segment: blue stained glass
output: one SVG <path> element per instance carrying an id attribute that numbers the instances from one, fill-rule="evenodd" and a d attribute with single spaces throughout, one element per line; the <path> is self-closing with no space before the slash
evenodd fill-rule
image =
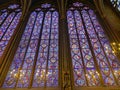
<path id="1" fill-rule="evenodd" d="M 39 11 L 42 9 L 38 8 L 34 10 Z"/>
<path id="2" fill-rule="evenodd" d="M 49 69 L 47 75 L 47 85 L 48 87 L 52 86 L 55 87 L 53 86 L 58 86 L 58 70 L 55 70 Z"/>
<path id="3" fill-rule="evenodd" d="M 7 10 L 8 9 L 4 9 L 0 11 L 3 13 L 7 11 Z"/>
<path id="4" fill-rule="evenodd" d="M 9 41 L 11 38 L 18 24 L 22 13 L 19 11 L 17 12 L 19 13 L 17 13 L 13 11 L 11 13 L 7 13 L 10 11 L 7 9 L 3 9 L 5 10 L 1 10 L 2 15 L 1 13 L 0 18 L 0 57 L 2 56 L 4 51 L 6 47 L 9 42 Z M 18 57 L 20 56 L 18 55 L 15 56 L 19 58 L 14 58 L 17 60 L 15 61 L 13 61 L 10 70 L 7 72 L 9 73 L 5 81 L 5 85 L 4 83 L 3 87 L 5 86 L 6 88 L 8 84 L 9 87 L 11 87 L 15 86 L 16 82 L 15 84 L 16 79 L 19 66 L 21 62 L 20 63 L 21 58 Z M 22 54 L 20 55 L 21 57 L 22 55 Z"/>
<path id="5" fill-rule="evenodd" d="M 74 2 L 76 3 L 73 3 L 73 7 L 70 8 L 67 12 L 67 18 L 69 34 L 70 43 L 71 55 L 73 65 L 74 75 L 74 82 L 76 86 L 100 86 L 101 84 L 101 80 L 103 80 L 105 86 L 116 86 L 118 83 L 119 85 L 119 73 L 120 67 L 119 65 L 120 63 L 117 58 L 112 52 L 112 49 L 110 45 L 109 41 L 106 36 L 104 31 L 98 21 L 96 15 L 95 15 L 93 10 L 89 9 L 89 7 L 82 4 L 78 2 Z M 116 81 L 115 79 L 117 79 L 117 83 Z M 100 76 L 101 74 L 102 78 Z"/>
<path id="6" fill-rule="evenodd" d="M 22 66 L 22 67 L 19 79 L 18 81 L 19 81 L 17 85 L 17 87 L 28 87 L 30 82 L 30 77 L 31 75 L 34 62 L 36 50 L 37 50 L 38 40 L 38 39 L 33 39 L 31 38 L 35 36 L 32 35 L 36 32 L 36 27 L 36 25 L 39 29 L 37 29 L 38 30 L 39 30 L 41 29 L 38 27 L 39 22 L 38 24 L 39 21 L 38 20 L 40 19 L 36 19 L 39 17 L 36 12 L 33 12 L 34 17 L 30 20 L 34 19 L 33 20 L 35 21 L 32 21 L 28 24 L 32 24 L 31 25 L 32 28 L 30 28 L 31 30 L 30 36 L 32 36 L 29 38 L 30 42 L 28 43 L 28 47 L 27 48 L 25 57 L 24 62 Z M 39 38 L 39 36 L 37 37 Z"/>
<path id="7" fill-rule="evenodd" d="M 33 27 L 35 19 L 36 14 L 37 13 L 33 12 L 30 17 L 28 22 L 24 33 L 20 42 L 19 46 L 18 47 L 18 51 L 17 49 L 16 53 L 14 57 L 14 59 L 12 63 L 6 78 L 4 83 L 3 86 L 4 87 L 15 87 L 16 82 L 17 80 L 16 76 L 13 75 L 17 75 L 18 77 L 18 71 L 20 74 L 20 71 L 21 71 L 21 74 L 25 75 L 22 73 L 25 73 L 25 70 L 22 71 L 22 70 L 20 70 L 21 66 L 22 64 L 22 62 L 25 56 L 25 53 L 27 49 L 27 45 L 29 44 L 28 39 L 27 41 L 25 37 L 24 39 L 24 34 L 27 33 L 28 30 L 29 32 L 33 30 L 32 29 L 31 27 Z M 29 24 L 32 24 L 32 26 L 28 28 Z M 23 79 L 22 77 L 21 81 Z M 10 80 L 14 79 L 13 80 L 13 81 Z M 18 86 L 21 87 L 21 85 Z M 15 64 L 18 63 L 17 65 Z"/>
<path id="8" fill-rule="evenodd" d="M 31 13 L 30 18 L 26 26 L 26 28 L 22 36 L 22 39 L 29 40 L 30 36 L 33 26 L 36 14 L 36 12 L 32 12 L 32 15 Z"/>
<path id="9" fill-rule="evenodd" d="M 47 86 L 58 86 L 58 13 L 57 12 L 53 12 L 52 17 L 52 24 L 51 33 L 50 40 L 51 38 L 50 43 L 49 55 L 48 66 L 48 70 L 47 75 L 48 73 L 47 80 Z M 52 37 L 56 35 L 56 38 Z"/>
<path id="10" fill-rule="evenodd" d="M 112 49 L 110 45 L 109 41 L 104 33 L 104 31 L 101 26 L 98 22 L 97 18 L 96 17 L 96 16 L 92 10 L 89 10 L 89 13 L 94 25 L 96 28 L 95 29 L 98 34 L 100 41 L 102 45 L 102 47 L 103 47 L 108 59 L 113 70 L 114 74 L 118 80 L 119 80 L 119 75 L 120 77 L 119 73 L 120 67 L 119 63 L 120 63 L 116 56 L 112 53 Z M 119 82 L 120 82 L 120 81 L 117 81 Z"/>
<path id="11" fill-rule="evenodd" d="M 74 71 L 75 80 L 75 84 L 76 86 L 81 85 L 86 86 L 85 76 L 83 75 L 85 75 L 82 68 L 83 68 L 83 66 L 80 53 L 78 41 L 77 37 L 74 23 L 74 19 L 72 18 L 74 18 L 72 13 L 73 12 L 69 11 L 67 13 L 68 24 L 69 32 L 70 36 L 72 35 L 76 35 L 74 37 L 70 37 L 70 39 L 71 43 L 70 41 L 71 50 L 71 54 L 73 59 L 72 58 Z M 79 81 L 83 81 L 85 83 L 80 83 Z M 83 74 L 82 76 L 80 72 L 84 73 Z"/>
<path id="12" fill-rule="evenodd" d="M 73 6 L 79 7 L 85 5 L 82 3 L 77 2 L 73 3 Z"/>
<path id="13" fill-rule="evenodd" d="M 100 81 L 99 78 L 98 74 L 95 72 L 97 72 L 95 68 L 92 55 L 88 45 L 87 40 L 85 34 L 84 28 L 82 23 L 81 18 L 78 11 L 74 11 L 74 17 L 71 11 L 68 11 L 67 16 L 68 16 L 67 20 L 68 18 L 68 25 L 70 37 L 71 44 L 70 42 L 71 48 L 71 55 L 73 56 L 71 56 L 73 60 L 74 71 L 75 83 L 76 86 L 86 86 L 86 79 L 85 79 L 87 76 L 87 80 L 89 84 L 89 86 L 96 86 L 94 85 L 98 86 Z M 85 72 L 83 68 L 84 68 L 82 60 L 82 57 L 83 55 L 84 61 L 83 59 L 84 63 L 84 64 L 86 68 Z M 93 73 L 95 75 L 96 79 L 91 75 Z M 76 27 L 77 27 L 75 31 L 75 24 L 76 22 Z M 80 53 L 82 50 L 82 55 L 81 57 L 81 53 Z M 82 42 L 78 43 L 80 39 L 80 41 Z M 80 43 L 80 47 L 79 46 Z M 81 49 L 79 48 L 81 47 Z"/>
<path id="14" fill-rule="evenodd" d="M 44 15 L 43 12 L 39 12 L 37 19 L 36 24 L 34 27 L 34 30 L 32 34 L 32 39 L 39 39 L 40 31 L 42 25 L 43 15 Z"/>
<path id="15" fill-rule="evenodd" d="M 40 87 L 45 86 L 45 80 L 46 82 L 46 86 L 50 87 L 53 86 L 58 86 L 58 12 L 54 11 L 56 12 L 50 13 L 52 12 L 47 12 L 45 16 L 43 28 L 42 33 L 41 40 L 40 44 L 39 51 L 37 59 L 36 67 L 34 76 L 33 87 Z M 53 36 L 54 35 L 57 34 L 55 37 L 54 39 Z M 49 54 L 48 52 L 49 49 Z M 45 69 L 47 68 L 48 70 Z"/>
<path id="16" fill-rule="evenodd" d="M 50 8 L 51 6 L 51 4 L 45 3 L 47 4 L 42 4 L 41 7 L 44 8 Z"/>
<path id="17" fill-rule="evenodd" d="M 107 84 L 109 87 L 109 85 L 113 86 L 111 85 L 116 85 L 116 84 L 113 77 L 111 70 L 109 67 L 107 60 L 107 58 L 106 58 L 104 53 L 101 47 L 101 45 L 98 39 L 96 34 L 95 33 L 92 23 L 89 16 L 87 12 L 83 10 L 82 13 L 83 18 L 84 16 L 84 20 L 86 27 L 87 31 L 89 35 L 89 37 L 91 41 L 92 46 L 94 50 L 95 55 L 99 66 L 101 69 L 102 76 L 104 80 L 106 86 Z M 104 69 L 102 64 L 103 62 L 107 64 L 104 65 L 106 65 L 109 72 L 109 74 L 106 74 L 105 71 L 105 67 Z M 100 52 L 99 53 L 97 52 L 99 48 Z M 110 79 L 112 81 L 107 81 Z M 92 35 L 93 33 L 94 35 L 95 36 Z M 92 28 L 89 28 L 90 27 Z"/>
<path id="18" fill-rule="evenodd" d="M 4 87 L 29 87 L 31 80 L 31 75 L 32 75 L 35 62 L 36 58 L 37 60 L 33 79 L 33 83 L 32 87 L 52 86 L 58 86 L 58 16 L 59 18 L 58 13 L 59 12 L 55 11 L 53 13 L 49 11 L 46 13 L 42 12 L 41 9 L 37 10 L 37 12 L 32 12 L 29 19 L 24 32 L 23 34 L 17 50 L 13 61 L 11 65 L 3 86 Z M 10 28 L 7 29 L 12 30 L 11 26 L 12 27 L 14 23 L 14 20 L 11 24 Z M 8 40 L 7 36 L 5 34 L 4 40 Z M 48 8 L 49 6 L 45 4 L 45 7 Z M 47 84 L 45 86 L 45 80 Z M 45 69 L 48 68 L 48 70 Z M 43 25 L 43 29 L 42 27 Z"/>
<path id="19" fill-rule="evenodd" d="M 0 28 L 0 33 L 1 31 L 0 35 L 0 39 L 1 39 L 5 31 L 6 31 L 10 24 L 15 15 L 15 12 L 14 12 L 10 14 L 5 21 Z"/>
<path id="20" fill-rule="evenodd" d="M 15 9 L 19 7 L 19 5 L 17 4 L 13 4 L 9 6 L 8 9 Z"/>
<path id="21" fill-rule="evenodd" d="M 0 15 L 0 26 L 1 24 L 4 20 L 8 14 L 9 13 L 6 12 L 2 13 L 2 15 Z"/>
<path id="22" fill-rule="evenodd" d="M 2 56 L 4 50 L 8 43 L 8 41 L 0 41 L 0 56 Z"/>
<path id="23" fill-rule="evenodd" d="M 46 77 L 47 72 L 46 74 L 47 61 L 48 57 L 47 59 L 48 55 L 48 50 L 49 46 L 48 48 L 49 43 L 50 29 L 51 25 L 50 27 L 51 19 L 51 12 L 48 11 L 45 16 L 44 25 L 43 24 L 43 29 L 42 33 L 40 46 L 38 56 L 41 56 L 37 58 L 37 63 L 41 62 L 42 59 L 44 64 L 41 65 L 38 71 L 38 66 L 39 64 L 36 65 L 35 73 L 34 76 L 33 87 L 40 87 L 45 86 L 45 81 L 44 80 Z M 44 79 L 43 80 L 43 81 L 40 80 Z"/>
<path id="24" fill-rule="evenodd" d="M 15 29 L 18 24 L 22 13 L 21 12 L 17 14 L 12 22 L 6 32 L 2 39 L 3 40 L 9 40 L 13 33 Z"/>
<path id="25" fill-rule="evenodd" d="M 21 9 L 17 9 L 14 11 L 19 12 L 21 11 Z"/>
<path id="26" fill-rule="evenodd" d="M 21 16 L 21 12 L 19 13 L 15 16 L 15 19 L 14 17 L 15 13 L 10 14 L 6 20 L 5 21 L 0 28 L 1 29 L 0 38 L 1 38 L 0 41 L 1 45 L 0 46 L 1 50 L 0 48 L 0 55 L 1 57 L 10 39 L 13 34 L 15 29 L 19 22 L 19 20 Z M 13 18 L 13 22 L 12 20 Z M 10 20 L 10 21 L 9 22 L 9 20 Z"/>
<path id="27" fill-rule="evenodd" d="M 55 11 L 55 8 L 50 8 L 49 10 L 51 11 Z"/>

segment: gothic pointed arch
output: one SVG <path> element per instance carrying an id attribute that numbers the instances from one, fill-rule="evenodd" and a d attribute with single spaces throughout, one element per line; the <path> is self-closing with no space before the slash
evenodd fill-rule
<path id="1" fill-rule="evenodd" d="M 19 22 L 21 15 L 22 14 L 20 5 L 16 4 L 12 4 L 8 6 L 8 7 L 1 10 L 0 11 L 1 12 L 0 15 L 0 58 L 1 58 L 10 40 L 13 34 L 14 33 L 17 26 Z"/>
<path id="2" fill-rule="evenodd" d="M 71 53 L 72 65 L 74 78 L 74 82 L 75 86 L 119 86 L 120 84 L 119 72 L 120 70 L 120 63 L 118 59 L 112 50 L 109 40 L 102 27 L 99 22 L 95 13 L 94 10 L 87 5 L 79 2 L 76 2 L 72 4 L 67 11 L 67 15 L 68 29 L 70 45 Z"/>
<path id="3" fill-rule="evenodd" d="M 50 4 L 48 3 L 44 3 L 35 8 L 31 13 L 28 21 L 26 26 L 15 54 L 12 62 L 5 80 L 3 84 L 3 87 L 6 88 L 10 88 L 19 87 L 23 88 L 30 87 L 57 87 L 58 85 L 58 58 L 59 60 L 58 55 L 59 55 L 58 50 L 58 36 L 59 32 L 58 30 L 59 18 L 59 14 L 57 10 Z"/>
<path id="4" fill-rule="evenodd" d="M 116 55 L 120 53 L 117 51 L 120 44 L 116 45 L 119 41 L 118 37 L 115 34 L 112 30 L 108 29 L 107 23 L 103 21 L 107 18 L 106 14 L 108 14 L 106 11 L 103 0 L 13 0 L 19 3 L 21 2 L 22 7 L 18 6 L 19 8 L 0 10 L 0 27 L 5 23 L 2 22 L 8 21 L 3 27 L 8 24 L 11 19 L 6 18 L 14 11 L 14 18 L 16 14 L 21 13 L 21 7 L 22 9 L 22 15 L 20 19 L 19 25 L 17 27 L 14 31 L 18 30 L 16 33 L 14 32 L 15 35 L 10 35 L 13 33 L 7 33 L 15 39 L 10 39 L 9 44 L 5 51 L 3 58 L 2 68 L 0 68 L 0 90 L 11 90 L 15 88 L 17 90 L 23 89 L 26 90 L 30 89 L 33 90 L 80 90 L 84 90 L 88 89 L 95 90 L 99 90 L 119 89 L 120 83 L 120 61 Z M 10 31 L 17 23 L 13 22 L 15 24 L 11 26 Z M 117 42 L 110 44 L 110 40 L 113 41 L 117 41 Z M 111 27 L 114 24 L 115 23 L 110 22 Z M 7 34 L 4 41 L 8 38 Z M 3 48 L 0 47 L 0 50 L 5 49 Z M 10 10 L 10 13 L 5 11 Z M 116 44 L 115 48 L 112 47 Z M 1 32 L 3 30 L 0 28 Z M 6 29 L 5 33 L 6 31 L 10 29 Z M 15 3 L 12 7 L 14 7 Z"/>

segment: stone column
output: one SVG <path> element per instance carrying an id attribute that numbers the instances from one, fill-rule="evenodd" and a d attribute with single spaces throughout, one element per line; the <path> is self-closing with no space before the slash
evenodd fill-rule
<path id="1" fill-rule="evenodd" d="M 115 42 L 120 42 L 120 39 L 117 33 L 118 33 L 117 30 L 116 31 L 114 29 L 115 26 L 114 26 L 114 23 L 117 23 L 117 22 L 110 22 L 111 18 L 110 17 L 108 17 L 108 13 L 106 13 L 105 4 L 104 4 L 104 0 L 94 0 L 94 2 L 97 10 L 99 12 L 99 14 L 101 16 L 102 19 L 101 21 L 102 21 L 103 26 L 106 28 L 104 30 L 106 31 L 109 37 L 110 41 L 112 41 L 112 42 L 115 41 Z M 115 18 L 118 18 L 114 14 Z M 114 12 L 110 14 L 113 15 Z M 111 26 L 111 24 L 113 25 Z M 111 8 L 112 9 L 112 8 Z M 119 22 L 118 23 L 119 23 Z"/>
<path id="2" fill-rule="evenodd" d="M 60 82 L 61 90 L 73 90 L 73 83 L 75 82 L 73 82 L 72 63 L 70 55 L 70 48 L 69 39 L 68 30 L 67 19 L 66 10 L 66 6 L 67 0 L 61 0 L 59 9 L 60 15 L 59 24 L 60 22 L 59 27 L 60 27 L 59 30 L 59 48 L 60 46 L 59 50 L 60 54 L 59 56 L 60 64 L 60 79 L 61 77 Z"/>

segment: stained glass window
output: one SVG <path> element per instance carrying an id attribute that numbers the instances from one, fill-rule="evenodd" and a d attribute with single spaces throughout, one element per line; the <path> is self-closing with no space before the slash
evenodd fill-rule
<path id="1" fill-rule="evenodd" d="M 73 66 L 74 80 L 75 86 L 99 86 L 103 85 L 108 86 L 119 86 L 120 84 L 120 63 L 119 61 L 112 51 L 109 41 L 103 29 L 99 23 L 94 11 L 87 6 L 81 3 L 77 2 L 72 4 L 74 5 L 68 9 L 67 14 L 67 18 L 69 34 L 70 43 L 71 53 L 71 57 Z"/>
<path id="2" fill-rule="evenodd" d="M 113 6 L 114 7 L 118 9 L 120 12 L 120 0 L 110 0 Z"/>
<path id="3" fill-rule="evenodd" d="M 7 8 L 0 11 L 1 12 L 0 19 L 0 57 L 1 57 L 10 39 L 14 32 L 14 31 L 18 24 L 21 16 L 21 10 L 19 6 L 20 5 L 14 4 L 11 5 Z M 20 9 L 19 10 L 19 11 L 16 10 Z"/>
<path id="4" fill-rule="evenodd" d="M 4 83 L 3 86 L 4 87 L 10 88 L 17 87 L 30 87 L 28 86 L 35 87 L 53 87 L 58 86 L 58 20 L 59 16 L 57 11 L 54 9 L 51 10 L 52 7 L 51 4 L 43 4 L 42 3 L 41 8 L 34 9 L 36 10 L 32 12 L 30 16 L 23 34 L 17 50 L 12 63 L 9 70 Z"/>

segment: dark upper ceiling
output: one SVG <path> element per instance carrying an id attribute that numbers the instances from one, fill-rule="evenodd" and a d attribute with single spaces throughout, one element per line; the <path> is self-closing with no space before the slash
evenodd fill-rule
<path id="1" fill-rule="evenodd" d="M 0 5 L 10 1 L 11 0 L 0 0 Z"/>
<path id="2" fill-rule="evenodd" d="M 41 2 L 44 2 L 45 0 L 32 0 L 32 4 L 37 3 L 38 2 L 41 1 Z M 82 1 L 87 1 L 90 2 L 92 5 L 94 3 L 93 0 L 82 0 Z M 75 1 L 75 0 L 68 0 L 68 1 Z M 51 0 L 52 1 L 54 2 L 54 1 L 57 1 L 57 0 Z M 50 0 L 48 0 L 49 2 Z M 77 0 L 76 0 L 77 1 Z"/>
<path id="3" fill-rule="evenodd" d="M 19 0 L 0 0 L 0 5 L 13 1 L 21 1 Z M 42 2 L 46 0 L 32 0 L 32 4 L 34 4 L 40 1 Z M 92 4 L 93 4 L 93 0 L 87 0 L 89 2 Z M 74 1 L 72 0 L 67 0 L 70 1 Z M 53 1 L 55 0 L 51 0 Z M 84 0 L 82 0 L 84 1 L 86 0 Z M 49 1 L 50 0 L 48 0 L 48 1 Z M 56 1 L 57 1 L 58 0 L 56 0 Z"/>

